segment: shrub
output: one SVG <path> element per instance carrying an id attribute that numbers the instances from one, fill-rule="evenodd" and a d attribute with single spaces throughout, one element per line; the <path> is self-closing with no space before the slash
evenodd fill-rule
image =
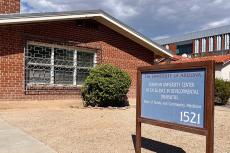
<path id="1" fill-rule="evenodd" d="M 84 105 L 87 106 L 98 106 L 102 107 L 113 106 L 118 106 L 116 107 L 128 105 L 127 98 L 126 94 L 128 93 L 130 85 L 131 85 L 131 79 L 129 75 L 127 73 L 112 65 L 106 64 L 97 65 L 97 66 L 91 70 L 89 75 L 86 79 L 83 85 L 82 90 L 82 96 L 84 101 Z"/>
<path id="2" fill-rule="evenodd" d="M 216 104 L 225 105 L 228 101 L 228 100 L 230 97 L 230 82 L 228 81 L 227 81 L 220 79 L 216 79 L 215 82 L 215 102 Z"/>

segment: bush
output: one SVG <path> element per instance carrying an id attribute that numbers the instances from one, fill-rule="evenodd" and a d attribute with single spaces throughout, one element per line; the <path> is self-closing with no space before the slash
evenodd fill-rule
<path id="1" fill-rule="evenodd" d="M 107 64 L 102 64 L 97 66 L 91 70 L 89 75 L 86 79 L 82 88 L 82 96 L 84 101 L 84 105 L 87 106 L 98 106 L 103 107 L 112 106 L 116 106 L 118 107 L 128 105 L 127 98 L 126 94 L 128 93 L 130 85 L 131 85 L 131 79 L 129 75 L 125 72 L 114 66 Z"/>
<path id="2" fill-rule="evenodd" d="M 223 105 L 227 104 L 228 100 L 230 97 L 230 82 L 228 81 L 227 81 L 220 79 L 216 79 L 215 82 L 215 103 L 218 104 Z"/>

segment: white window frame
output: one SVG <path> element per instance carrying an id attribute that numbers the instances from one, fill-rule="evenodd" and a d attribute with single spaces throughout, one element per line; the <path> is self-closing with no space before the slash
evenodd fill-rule
<path id="1" fill-rule="evenodd" d="M 224 36 L 225 40 L 224 46 L 225 44 L 225 50 L 229 50 L 229 34 L 225 34 Z"/>
<path id="2" fill-rule="evenodd" d="M 206 38 L 202 38 L 202 53 L 206 52 Z"/>
<path id="3" fill-rule="evenodd" d="M 199 39 L 195 40 L 195 49 L 194 53 L 196 54 L 199 53 L 199 40 L 197 40 Z"/>
<path id="4" fill-rule="evenodd" d="M 216 42 L 217 48 L 216 46 L 218 52 L 219 51 L 220 51 L 222 47 L 222 43 L 221 38 L 222 38 L 221 35 L 218 35 L 216 38 L 216 40 L 217 44 Z"/>
<path id="5" fill-rule="evenodd" d="M 214 42 L 213 40 L 214 40 L 213 36 L 212 36 L 210 37 L 209 38 L 209 52 L 212 52 L 214 49 L 214 44 L 213 46 Z"/>
<path id="6" fill-rule="evenodd" d="M 51 66 L 51 67 L 50 83 L 29 83 L 29 85 L 32 84 L 43 84 L 53 86 L 53 85 L 58 86 L 77 86 L 81 87 L 83 85 L 81 84 L 77 84 L 77 79 L 76 81 L 77 73 L 77 69 L 80 68 L 84 68 L 82 67 L 77 67 L 77 52 L 85 52 L 94 53 L 94 59 L 93 63 L 94 63 L 93 67 L 95 67 L 97 64 L 97 55 L 95 50 L 93 49 L 85 49 L 77 47 L 68 46 L 64 46 L 55 44 L 44 43 L 31 41 L 28 41 L 26 47 L 27 49 L 28 47 L 28 45 L 32 45 L 48 47 L 52 49 L 51 52 L 51 64 L 48 65 Z M 54 48 L 64 49 L 68 50 L 72 50 L 74 51 L 73 66 L 74 70 L 73 75 L 73 84 L 54 84 Z M 38 65 L 45 66 L 45 64 L 36 64 Z"/>

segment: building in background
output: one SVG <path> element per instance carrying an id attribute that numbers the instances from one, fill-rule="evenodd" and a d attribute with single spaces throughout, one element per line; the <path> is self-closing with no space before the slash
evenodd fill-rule
<path id="1" fill-rule="evenodd" d="M 229 26 L 225 26 L 206 30 L 195 32 L 190 33 L 182 35 L 173 36 L 169 38 L 162 39 L 156 40 L 155 41 L 166 48 L 174 52 L 175 55 L 179 55 L 184 57 L 186 58 L 180 58 L 179 60 L 180 62 L 199 61 L 214 60 L 216 63 L 216 77 L 219 78 L 226 80 L 230 80 L 230 24 Z"/>

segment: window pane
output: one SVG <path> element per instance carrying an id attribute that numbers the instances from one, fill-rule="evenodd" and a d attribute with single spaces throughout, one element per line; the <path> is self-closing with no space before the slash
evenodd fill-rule
<path id="1" fill-rule="evenodd" d="M 209 37 L 209 51 L 213 51 L 213 37 Z"/>
<path id="2" fill-rule="evenodd" d="M 82 67 L 93 67 L 94 65 L 94 53 L 84 52 L 77 52 L 77 66 Z"/>
<path id="3" fill-rule="evenodd" d="M 195 40 L 195 53 L 199 53 L 199 40 Z"/>
<path id="4" fill-rule="evenodd" d="M 225 37 L 225 50 L 229 49 L 229 34 L 226 34 Z"/>
<path id="5" fill-rule="evenodd" d="M 176 51 L 177 55 L 188 54 L 192 54 L 192 43 L 188 44 L 180 45 L 177 45 L 177 53 Z"/>
<path id="6" fill-rule="evenodd" d="M 206 38 L 202 38 L 202 52 L 206 52 Z"/>
<path id="7" fill-rule="evenodd" d="M 28 65 L 27 72 L 27 79 L 28 83 L 50 83 L 50 67 L 43 66 L 39 66 L 31 65 L 29 67 Z"/>
<path id="8" fill-rule="evenodd" d="M 50 64 L 51 60 L 51 49 L 52 48 L 48 47 L 33 45 L 28 45 L 28 46 L 27 50 L 28 49 L 26 53 L 27 59 L 27 63 L 35 63 Z"/>
<path id="9" fill-rule="evenodd" d="M 84 84 L 83 83 L 84 81 L 89 74 L 90 69 L 77 69 L 77 76 L 76 81 L 78 85 Z"/>
<path id="10" fill-rule="evenodd" d="M 54 49 L 54 64 L 56 65 L 60 65 L 73 66 L 73 59 L 74 51 L 70 50 L 55 48 Z"/>
<path id="11" fill-rule="evenodd" d="M 217 36 L 216 38 L 217 42 L 217 49 L 218 51 L 221 50 L 221 36 Z"/>
<path id="12" fill-rule="evenodd" d="M 73 68 L 63 68 L 55 67 L 54 70 L 54 83 L 57 84 L 73 84 Z"/>

